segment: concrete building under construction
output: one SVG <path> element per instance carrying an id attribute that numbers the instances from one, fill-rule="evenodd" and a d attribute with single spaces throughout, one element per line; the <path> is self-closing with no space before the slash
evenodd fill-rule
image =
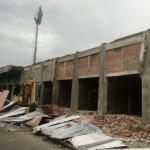
<path id="1" fill-rule="evenodd" d="M 33 65 L 25 67 L 12 66 L 12 65 L 0 68 L 0 91 L 7 89 L 10 91 L 8 98 L 9 100 L 12 95 L 19 93 L 20 87 L 19 85 L 23 84 L 26 78 L 30 76 L 36 76 L 40 86 L 40 92 L 39 96 L 40 104 L 56 104 L 62 107 L 70 108 L 72 112 L 83 111 L 96 111 L 100 114 L 115 113 L 142 115 L 143 122 L 150 123 L 150 50 L 150 30 L 142 32 L 118 39 L 110 43 L 104 43 L 100 46 L 73 54 L 37 63 Z"/>

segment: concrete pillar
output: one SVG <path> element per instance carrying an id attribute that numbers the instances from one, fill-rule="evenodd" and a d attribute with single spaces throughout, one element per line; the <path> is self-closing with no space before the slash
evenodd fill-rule
<path id="1" fill-rule="evenodd" d="M 44 84 L 45 83 L 41 82 L 40 87 L 40 96 L 39 105 L 42 105 L 43 104 L 44 92 Z"/>
<path id="2" fill-rule="evenodd" d="M 43 104 L 43 100 L 44 88 L 44 84 L 42 80 L 43 78 L 43 69 L 44 63 L 43 61 L 40 65 L 40 74 L 38 78 L 40 78 L 36 80 L 38 81 L 39 79 L 40 89 L 40 95 L 39 102 L 40 100 L 39 104 L 42 105 Z"/>
<path id="3" fill-rule="evenodd" d="M 58 75 L 58 57 L 55 62 L 54 69 L 53 80 L 53 84 L 52 97 L 52 104 L 54 104 L 58 105 L 58 100 L 59 92 L 59 88 Z"/>
<path id="4" fill-rule="evenodd" d="M 149 29 L 146 33 L 146 37 L 147 47 L 146 51 L 143 65 L 142 80 L 142 119 L 144 123 L 150 123 L 150 32 Z"/>
<path id="5" fill-rule="evenodd" d="M 74 112 L 78 109 L 78 102 L 79 88 L 78 72 L 78 51 L 75 55 L 74 53 L 74 57 L 73 72 L 72 86 L 71 97 L 71 111 Z"/>
<path id="6" fill-rule="evenodd" d="M 98 114 L 102 115 L 107 113 L 107 85 L 106 70 L 106 44 L 102 44 L 102 46 L 100 48 L 100 61 L 99 76 L 99 82 L 98 97 Z"/>
<path id="7" fill-rule="evenodd" d="M 14 90 L 16 86 L 14 83 L 12 86 L 11 94 L 11 98 L 14 94 Z"/>

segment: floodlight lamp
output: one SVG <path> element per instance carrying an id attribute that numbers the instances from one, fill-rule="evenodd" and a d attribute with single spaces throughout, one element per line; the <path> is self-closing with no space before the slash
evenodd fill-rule
<path id="1" fill-rule="evenodd" d="M 43 14 L 41 6 L 40 6 L 38 10 L 36 12 L 34 16 L 34 17 L 36 24 L 41 24 Z"/>

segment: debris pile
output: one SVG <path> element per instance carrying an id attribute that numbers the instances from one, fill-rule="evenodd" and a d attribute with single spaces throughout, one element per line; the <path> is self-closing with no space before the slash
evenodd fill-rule
<path id="1" fill-rule="evenodd" d="M 52 105 L 42 105 L 41 107 L 42 111 L 46 114 L 53 114 L 59 116 L 66 115 L 70 115 L 70 110 L 68 109 L 62 108 L 54 104 Z"/>
<path id="2" fill-rule="evenodd" d="M 21 126 L 23 126 L 27 125 L 33 127 L 33 132 L 36 133 L 41 133 L 58 142 L 65 145 L 65 144 L 72 149 L 81 149 L 85 148 L 88 150 L 95 148 L 94 149 L 112 148 L 119 147 L 126 147 L 126 145 L 124 144 L 119 140 L 112 137 L 108 136 L 101 132 L 101 130 L 96 126 L 92 124 L 87 120 L 77 115 L 71 116 L 70 113 L 69 109 L 65 109 L 57 106 L 58 105 L 44 105 L 43 104 L 42 109 L 36 108 L 36 110 L 31 112 L 28 111 L 31 110 L 27 107 L 18 106 L 17 103 L 18 99 L 8 103 L 5 107 L 4 105 L 5 101 L 8 94 L 8 91 L 1 93 L 0 98 L 0 112 L 1 110 L 0 119 L 0 127 L 2 128 L 4 127 L 6 123 L 11 123 L 16 124 L 16 123 Z M 13 128 L 9 130 L 12 132 L 16 130 L 17 129 Z M 88 139 L 83 142 L 79 139 Z M 81 143 L 77 142 L 74 141 L 80 141 L 80 142 Z"/>
<path id="3" fill-rule="evenodd" d="M 92 120 L 91 121 L 91 122 L 98 127 L 106 134 L 113 137 L 131 137 L 136 139 L 138 138 L 142 138 L 148 140 L 150 140 L 150 124 L 143 124 L 142 122 L 142 118 L 137 116 L 126 115 L 122 115 L 112 114 L 100 116 L 100 115 L 93 114 L 93 115 L 84 114 L 82 115 Z"/>

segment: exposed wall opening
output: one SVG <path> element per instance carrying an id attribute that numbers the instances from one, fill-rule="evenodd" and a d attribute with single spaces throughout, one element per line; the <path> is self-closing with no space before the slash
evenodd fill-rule
<path id="1" fill-rule="evenodd" d="M 97 77 L 93 78 L 81 79 L 79 79 L 79 93 L 78 106 L 78 110 L 84 110 L 97 111 L 98 103 L 98 92 L 99 82 L 99 78 Z"/>
<path id="2" fill-rule="evenodd" d="M 130 114 L 141 115 L 142 109 L 142 92 L 141 79 L 139 75 L 125 75 L 127 76 L 109 77 L 108 80 L 108 113 L 119 113 Z"/>
<path id="3" fill-rule="evenodd" d="M 59 91 L 58 104 L 59 106 L 66 107 L 70 108 L 71 98 L 71 94 L 72 84 L 72 80 L 66 80 L 64 81 L 59 81 Z"/>
<path id="4" fill-rule="evenodd" d="M 5 90 L 6 90 L 6 85 L 3 85 L 2 87 L 2 91 Z"/>
<path id="5" fill-rule="evenodd" d="M 0 92 L 2 92 L 2 86 L 0 86 Z"/>
<path id="6" fill-rule="evenodd" d="M 52 82 L 48 81 L 46 82 L 44 82 L 44 89 L 43 100 L 43 104 L 51 104 L 52 98 L 52 92 L 53 86 Z"/>
<path id="7" fill-rule="evenodd" d="M 21 86 L 18 84 L 17 84 L 14 90 L 13 96 L 14 95 L 18 96 L 19 95 L 21 91 L 19 90 L 21 90 Z"/>
<path id="8" fill-rule="evenodd" d="M 9 90 L 9 95 L 8 93 L 7 99 L 10 100 L 11 98 L 12 89 L 12 85 L 8 85 L 7 90 Z"/>

